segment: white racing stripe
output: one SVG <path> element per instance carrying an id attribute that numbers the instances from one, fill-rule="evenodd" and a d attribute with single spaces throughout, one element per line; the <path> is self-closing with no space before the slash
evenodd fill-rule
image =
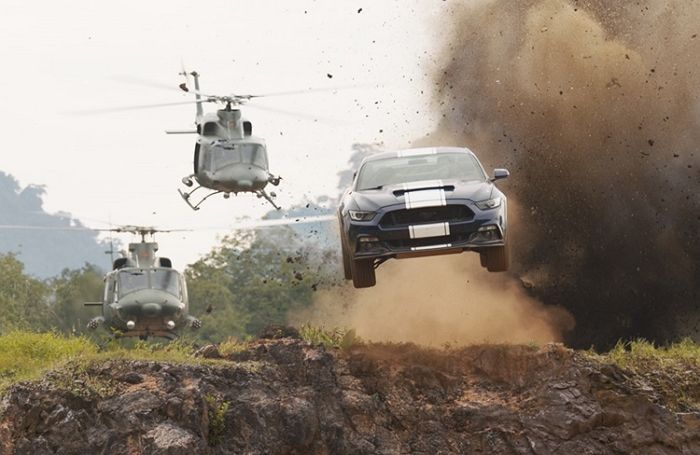
<path id="1" fill-rule="evenodd" d="M 447 244 L 434 245 L 430 246 L 412 247 L 411 250 L 413 251 L 417 251 L 435 249 L 445 248 L 449 248 L 453 245 L 451 243 L 447 243 Z"/>
<path id="2" fill-rule="evenodd" d="M 445 236 L 450 235 L 450 227 L 448 222 L 439 223 L 422 225 L 413 225 L 409 226 L 409 233 L 411 239 L 417 239 L 424 238 Z"/>
<path id="3" fill-rule="evenodd" d="M 404 193 L 406 209 L 411 209 L 424 207 L 441 206 L 446 206 L 446 200 L 445 191 L 442 189 L 433 189 L 431 190 L 409 191 Z"/>

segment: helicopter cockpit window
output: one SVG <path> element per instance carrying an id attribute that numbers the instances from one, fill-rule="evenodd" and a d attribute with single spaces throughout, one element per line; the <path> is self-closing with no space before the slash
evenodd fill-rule
<path id="1" fill-rule="evenodd" d="M 209 151 L 209 164 L 211 169 L 216 170 L 235 164 L 251 164 L 258 167 L 267 168 L 267 162 L 265 150 L 261 144 L 239 143 L 228 143 L 223 142 L 214 144 Z"/>
<path id="2" fill-rule="evenodd" d="M 149 285 L 148 281 L 148 277 L 145 271 L 124 271 L 119 273 L 118 283 L 119 295 L 122 296 L 135 291 L 144 289 L 148 289 Z"/>
<path id="3" fill-rule="evenodd" d="M 204 124 L 202 135 L 208 136 L 215 135 L 217 127 L 217 126 L 216 122 L 208 122 Z"/>
<path id="4" fill-rule="evenodd" d="M 175 270 L 154 270 L 151 272 L 152 276 L 152 287 L 155 289 L 163 290 L 177 297 L 180 295 L 180 276 Z"/>

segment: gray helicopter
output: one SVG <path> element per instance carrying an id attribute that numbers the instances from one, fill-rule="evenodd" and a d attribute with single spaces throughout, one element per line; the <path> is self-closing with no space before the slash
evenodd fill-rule
<path id="1" fill-rule="evenodd" d="M 197 210 L 204 201 L 214 195 L 222 193 L 225 198 L 244 192 L 254 193 L 260 198 L 264 198 L 274 207 L 279 210 L 273 199 L 277 195 L 273 192 L 267 193 L 265 188 L 268 184 L 279 185 L 281 177 L 270 174 L 265 140 L 253 135 L 252 123 L 243 117 L 240 109 L 235 108 L 254 98 L 266 95 L 207 95 L 200 92 L 198 73 L 194 71 L 189 73 L 184 72 L 179 74 L 194 77 L 194 94 L 196 98 L 196 130 L 178 131 L 165 131 L 169 134 L 197 134 L 198 138 L 194 149 L 194 172 L 181 179 L 184 185 L 191 187 L 197 182 L 198 186 L 188 191 L 178 190 L 183 199 L 192 209 Z M 212 113 L 203 113 L 202 104 L 206 102 L 224 103 L 224 108 Z M 197 202 L 193 203 L 191 195 L 202 188 L 212 190 Z M 191 92 L 186 83 L 182 83 L 179 87 L 186 92 Z"/>
<path id="2" fill-rule="evenodd" d="M 128 244 L 129 255 L 113 261 L 113 270 L 106 275 L 103 302 L 84 303 L 88 306 L 100 306 L 103 314 L 90 320 L 86 327 L 93 330 L 103 326 L 111 330 L 116 337 L 138 337 L 145 339 L 152 337 L 176 338 L 180 330 L 185 327 L 196 329 L 201 328 L 201 321 L 188 314 L 188 303 L 187 288 L 184 276 L 172 268 L 171 259 L 155 256 L 159 245 L 154 241 L 147 242 L 146 237 L 162 231 L 150 227 L 126 226 L 111 231 L 133 233 L 141 236 L 141 242 Z"/>

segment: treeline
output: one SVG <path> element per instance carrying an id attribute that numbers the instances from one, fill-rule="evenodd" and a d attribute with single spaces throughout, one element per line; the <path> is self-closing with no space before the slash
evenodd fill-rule
<path id="1" fill-rule="evenodd" d="M 265 325 L 285 323 L 290 312 L 310 305 L 317 290 L 343 284 L 336 225 L 328 223 L 317 223 L 255 230 L 239 233 L 227 237 L 206 256 L 185 270 L 189 290 L 190 314 L 203 320 L 203 327 L 197 332 L 185 331 L 187 336 L 203 342 L 218 342 L 230 336 L 241 338 L 257 335 Z M 92 245 L 78 247 L 64 239 L 57 240 L 47 231 L 40 234 L 40 240 L 27 241 L 19 256 L 12 253 L 0 255 L 0 335 L 16 329 L 38 331 L 54 331 L 80 335 L 89 333 L 86 328 L 87 321 L 100 314 L 99 307 L 84 307 L 84 302 L 100 302 L 103 294 L 103 274 L 98 267 L 86 263 L 82 268 L 74 268 L 73 261 L 84 256 L 75 253 L 95 250 L 99 261 L 103 261 L 105 245 L 99 245 L 93 232 L 88 237 Z M 79 222 L 67 216 L 54 221 L 51 215 L 43 213 L 42 202 L 43 187 L 31 186 L 22 190 L 14 178 L 0 171 L 0 198 L 7 209 L 0 218 L 7 224 L 55 225 L 65 227 Z M 347 170 L 338 173 L 338 195 L 352 182 L 353 172 L 364 157 L 381 151 L 381 144 L 353 144 Z M 285 212 L 288 217 L 303 217 L 330 213 L 338 201 L 332 197 L 322 197 L 315 201 L 293 207 Z M 70 264 L 58 277 L 40 279 L 49 275 L 40 273 L 50 262 L 55 271 L 55 264 Z M 32 212 L 52 219 L 52 224 L 43 219 L 41 223 L 23 215 Z M 55 248 L 68 245 L 71 255 L 67 258 Z M 29 251 L 26 245 L 37 246 L 38 251 Z M 7 241 L 14 239 L 15 234 L 1 237 Z M 0 251 L 19 251 L 8 247 Z M 17 211 L 19 215 L 7 218 Z M 93 336 L 101 336 L 99 331 Z"/>
<path id="2" fill-rule="evenodd" d="M 326 247 L 292 229 L 286 228 L 273 228 L 236 234 L 225 238 L 206 256 L 185 270 L 189 293 L 190 314 L 202 319 L 203 327 L 197 332 L 185 331 L 187 337 L 206 342 L 217 342 L 231 336 L 242 338 L 256 335 L 265 325 L 285 323 L 288 312 L 310 305 L 316 290 L 338 284 L 341 278 L 336 248 Z M 101 302 L 103 291 L 103 274 L 97 267 L 88 264 L 77 270 L 64 270 L 59 276 L 44 280 L 37 279 L 26 273 L 22 262 L 12 254 L 0 255 L 0 334 L 14 330 L 51 331 L 74 334 L 87 334 L 86 323 L 101 312 L 99 307 L 84 307 L 84 302 Z"/>

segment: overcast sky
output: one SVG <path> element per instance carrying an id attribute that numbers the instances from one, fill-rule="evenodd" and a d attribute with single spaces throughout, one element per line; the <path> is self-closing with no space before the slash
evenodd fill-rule
<path id="1" fill-rule="evenodd" d="M 287 1 L 97 1 L 33 2 L 5 0 L 0 18 L 0 52 L 1 59 L 0 124 L 4 133 L 0 169 L 15 176 L 22 184 L 46 184 L 45 210 L 68 212 L 92 227 L 107 227 L 106 223 L 155 225 L 164 228 L 191 228 L 193 233 L 160 235 L 161 253 L 173 257 L 179 269 L 206 253 L 239 217 L 258 218 L 270 208 L 250 194 L 227 200 L 216 196 L 195 213 L 177 195 L 180 179 L 191 172 L 194 135 L 166 136 L 163 130 L 188 128 L 194 120 L 194 106 L 186 106 L 78 116 L 75 111 L 188 100 L 187 95 L 177 90 L 181 63 L 201 74 L 202 90 L 210 94 L 257 93 L 337 86 L 357 86 L 346 90 L 264 99 L 258 104 L 303 113 L 303 119 L 245 107 L 242 113 L 253 122 L 255 134 L 267 139 L 271 170 L 285 179 L 277 190 L 279 205 L 287 206 L 321 195 L 336 196 L 337 172 L 345 169 L 352 143 L 384 142 L 389 149 L 410 146 L 410 141 L 428 134 L 435 122 L 428 89 L 441 33 L 440 19 L 447 2 L 434 0 L 332 1 L 291 0 Z"/>

